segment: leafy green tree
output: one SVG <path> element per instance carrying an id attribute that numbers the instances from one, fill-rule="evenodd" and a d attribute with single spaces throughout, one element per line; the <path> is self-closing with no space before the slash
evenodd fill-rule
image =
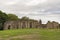
<path id="1" fill-rule="evenodd" d="M 0 29 L 3 29 L 4 22 L 8 20 L 8 18 L 7 14 L 1 11 L 0 12 Z"/>
<path id="2" fill-rule="evenodd" d="M 8 20 L 18 20 L 19 19 L 18 16 L 17 16 L 14 14 L 8 14 Z"/>
<path id="3" fill-rule="evenodd" d="M 28 20 L 30 18 L 25 16 L 21 18 L 23 19 L 21 20 Z"/>

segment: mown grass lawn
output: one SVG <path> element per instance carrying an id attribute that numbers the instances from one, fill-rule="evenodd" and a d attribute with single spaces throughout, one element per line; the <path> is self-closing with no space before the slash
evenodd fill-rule
<path id="1" fill-rule="evenodd" d="M 6 30 L 0 31 L 0 40 L 60 40 L 60 29 L 18 29 L 14 30 Z"/>

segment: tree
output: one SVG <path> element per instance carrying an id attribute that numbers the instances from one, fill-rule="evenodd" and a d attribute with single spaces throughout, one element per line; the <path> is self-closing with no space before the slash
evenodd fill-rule
<path id="1" fill-rule="evenodd" d="M 17 16 L 14 14 L 8 14 L 8 20 L 18 20 L 19 19 L 18 16 Z"/>
<path id="2" fill-rule="evenodd" d="M 21 18 L 23 19 L 21 20 L 28 20 L 30 18 L 25 16 Z"/>
<path id="3" fill-rule="evenodd" d="M 42 24 L 42 22 L 43 21 L 39 20 L 39 23 Z"/>
<path id="4" fill-rule="evenodd" d="M 4 21 L 5 23 L 8 19 L 8 18 L 7 14 L 1 11 L 0 12 L 0 29 L 3 29 Z"/>

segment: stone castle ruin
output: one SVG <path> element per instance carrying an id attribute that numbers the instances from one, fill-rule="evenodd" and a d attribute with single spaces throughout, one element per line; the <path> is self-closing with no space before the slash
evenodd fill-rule
<path id="1" fill-rule="evenodd" d="M 48 21 L 47 24 L 42 24 L 42 21 L 41 20 L 39 21 L 31 19 L 19 19 L 21 20 L 13 21 L 6 21 L 4 24 L 3 30 L 4 28 L 4 30 L 11 29 L 17 29 L 30 28 L 47 28 L 51 29 L 58 28 L 56 29 L 60 28 L 60 24 L 59 23 L 54 21 L 52 22 Z"/>

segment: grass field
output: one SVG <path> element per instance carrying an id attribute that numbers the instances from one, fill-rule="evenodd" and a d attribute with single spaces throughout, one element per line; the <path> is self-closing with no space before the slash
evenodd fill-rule
<path id="1" fill-rule="evenodd" d="M 0 31 L 0 40 L 60 40 L 60 29 L 20 29 L 16 30 L 8 30 Z"/>

